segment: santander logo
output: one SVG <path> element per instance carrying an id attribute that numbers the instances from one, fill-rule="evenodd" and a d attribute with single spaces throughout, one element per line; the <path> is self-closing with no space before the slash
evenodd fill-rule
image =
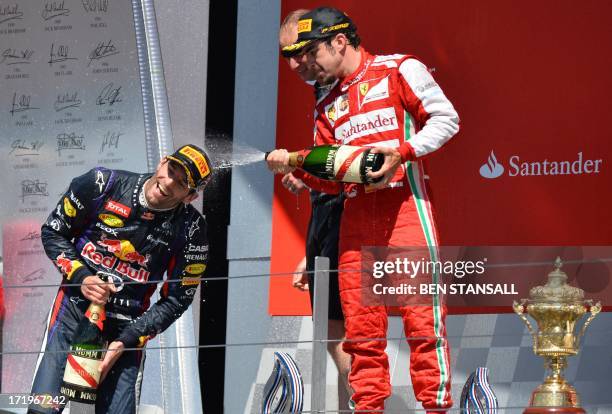
<path id="1" fill-rule="evenodd" d="M 351 116 L 349 120 L 335 129 L 335 137 L 337 141 L 342 141 L 344 145 L 357 138 L 381 132 L 398 129 L 398 122 L 394 107 L 386 108 L 372 111 L 362 114 Z"/>
<path id="2" fill-rule="evenodd" d="M 601 173 L 604 167 L 604 159 L 600 158 L 587 158 L 581 150 L 572 159 L 552 160 L 547 158 L 536 160 L 531 159 L 527 160 L 522 159 L 520 155 L 513 155 L 508 158 L 507 163 L 507 177 L 521 177 L 558 176 L 596 175 Z M 486 162 L 480 167 L 479 172 L 482 177 L 489 179 L 494 179 L 504 175 L 506 169 L 497 159 L 492 150 Z"/>
<path id="3" fill-rule="evenodd" d="M 500 177 L 504 173 L 504 169 L 503 165 L 498 162 L 492 149 L 490 154 L 486 163 L 481 166 L 479 171 L 481 176 L 485 178 L 492 179 Z"/>

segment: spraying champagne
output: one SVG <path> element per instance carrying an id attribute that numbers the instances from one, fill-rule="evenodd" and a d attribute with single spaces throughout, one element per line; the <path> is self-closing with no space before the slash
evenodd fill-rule
<path id="1" fill-rule="evenodd" d="M 347 183 L 358 183 L 371 184 L 380 181 L 382 177 L 375 179 L 368 178 L 367 173 L 378 171 L 384 163 L 384 154 L 372 153 L 371 148 L 345 145 L 321 145 L 289 153 L 289 166 L 299 168 L 314 176 L 325 180 L 346 182 Z"/>

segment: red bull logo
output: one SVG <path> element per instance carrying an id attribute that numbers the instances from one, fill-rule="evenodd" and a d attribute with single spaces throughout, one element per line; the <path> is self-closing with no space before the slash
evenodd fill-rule
<path id="1" fill-rule="evenodd" d="M 126 240 L 109 239 L 104 237 L 97 243 L 109 252 L 113 253 L 118 258 L 123 261 L 126 261 L 131 263 L 135 263 L 145 268 L 150 257 L 147 253 L 146 257 L 138 253 L 130 241 Z"/>
<path id="2" fill-rule="evenodd" d="M 60 254 L 62 255 L 57 256 L 56 260 L 56 264 L 63 274 L 70 274 L 72 270 L 72 261 L 69 259 L 65 257 L 65 253 Z"/>
<path id="3" fill-rule="evenodd" d="M 83 266 L 83 264 L 76 260 L 72 260 L 65 257 L 65 253 L 60 254 L 62 255 L 57 256 L 56 260 L 56 264 L 61 271 L 61 272 L 65 274 L 68 280 L 72 279 L 71 278 L 73 273 L 79 268 Z"/>
<path id="4" fill-rule="evenodd" d="M 137 263 L 144 267 L 149 258 L 149 254 L 145 257 L 136 252 L 129 241 L 106 239 L 98 241 L 99 244 L 114 255 L 108 256 L 98 251 L 96 247 L 92 242 L 88 242 L 82 249 L 81 256 L 86 260 L 94 264 L 116 272 L 138 282 L 146 282 L 151 274 L 144 268 L 133 268 L 129 263 Z M 127 249 L 125 243 L 130 243 Z"/>

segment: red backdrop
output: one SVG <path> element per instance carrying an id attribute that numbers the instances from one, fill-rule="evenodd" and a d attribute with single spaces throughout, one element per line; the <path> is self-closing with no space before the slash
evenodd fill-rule
<path id="1" fill-rule="evenodd" d="M 612 221 L 609 207 L 612 178 L 610 132 L 605 120 L 609 118 L 610 105 L 605 93 L 612 90 L 612 3 L 593 0 L 578 3 L 572 0 L 547 0 L 521 5 L 513 1 L 454 0 L 426 1 L 384 0 L 373 2 L 358 0 L 331 0 L 326 4 L 345 10 L 355 22 L 365 48 L 374 54 L 413 53 L 435 71 L 434 76 L 456 108 L 461 118 L 461 131 L 449 144 L 429 158 L 427 164 L 442 244 L 450 245 L 610 245 L 612 240 Z M 275 183 L 271 273 L 291 272 L 304 253 L 304 236 L 309 214 L 309 202 L 306 194 L 295 197 L 283 189 L 277 176 Z M 312 145 L 313 92 L 281 60 L 279 70 L 277 148 L 298 149 Z M 575 161 L 582 152 L 582 160 L 599 160 L 599 173 L 531 176 L 511 176 L 515 171 L 510 162 L 511 156 L 516 162 Z M 290 276 L 271 277 L 269 311 L 276 315 L 302 315 L 310 312 L 307 296 L 291 288 Z M 486 162 L 492 150 L 505 172 L 496 179 L 483 178 L 478 171 Z M 312 1 L 282 0 L 282 18 L 291 10 L 316 7 Z"/>

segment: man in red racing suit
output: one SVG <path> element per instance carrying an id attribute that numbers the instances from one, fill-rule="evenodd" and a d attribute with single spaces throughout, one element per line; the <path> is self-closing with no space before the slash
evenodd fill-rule
<path id="1" fill-rule="evenodd" d="M 459 116 L 425 66 L 414 57 L 405 55 L 373 56 L 361 48 L 354 24 L 344 13 L 332 8 L 318 8 L 300 18 L 298 40 L 291 48 L 302 48 L 314 67 L 319 69 L 318 82 L 330 77 L 338 78 L 337 84 L 316 105 L 316 143 L 376 147 L 371 151 L 385 154 L 385 162 L 380 171 L 368 174 L 373 178 L 384 177 L 374 191 L 366 191 L 364 185 L 324 182 L 298 170 L 293 173 L 310 186 L 327 192 L 344 191 L 346 198 L 340 233 L 340 292 L 347 338 L 343 348 L 353 357 L 349 381 L 354 391 L 353 398 L 356 410 L 384 410 L 384 401 L 391 393 L 388 358 L 385 352 L 387 325 L 387 315 L 385 306 L 365 306 L 361 297 L 361 246 L 427 246 L 432 261 L 437 257 L 437 232 L 427 192 L 421 158 L 438 149 L 459 131 Z M 445 327 L 445 308 L 435 296 L 429 306 L 402 306 L 400 311 L 411 352 L 411 376 L 415 394 L 425 409 L 442 409 L 451 407 L 449 353 Z M 287 152 L 278 149 L 267 157 L 269 168 L 278 171 L 287 170 Z"/>

